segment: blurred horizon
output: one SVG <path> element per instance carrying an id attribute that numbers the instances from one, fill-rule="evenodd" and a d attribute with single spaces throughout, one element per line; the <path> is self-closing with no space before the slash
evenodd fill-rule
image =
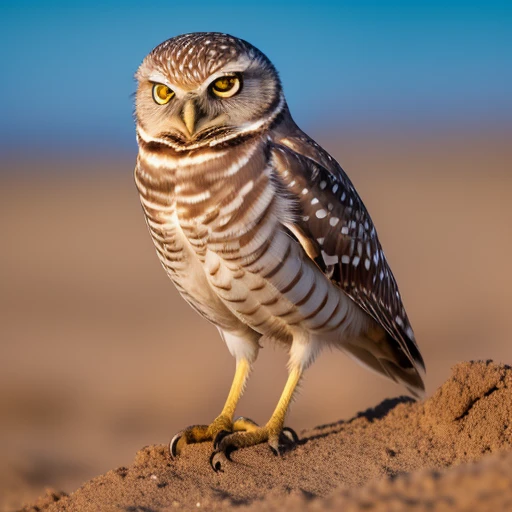
<path id="1" fill-rule="evenodd" d="M 3 111 L 0 121 L 0 152 L 10 156 L 60 153 L 125 155 L 136 151 L 132 98 L 136 86 L 133 76 L 144 56 L 157 44 L 180 33 L 199 31 L 222 31 L 244 38 L 268 55 L 279 71 L 291 112 L 297 123 L 312 135 L 331 132 L 361 134 L 465 132 L 478 133 L 512 130 L 512 67 L 509 62 L 512 48 L 512 6 L 511 2 L 405 1 L 273 2 L 244 3 L 225 7 L 199 0 L 190 11 L 188 4 L 158 2 L 89 2 L 33 1 L 3 2 L 0 8 L 0 50 L 4 79 L 0 83 Z"/>

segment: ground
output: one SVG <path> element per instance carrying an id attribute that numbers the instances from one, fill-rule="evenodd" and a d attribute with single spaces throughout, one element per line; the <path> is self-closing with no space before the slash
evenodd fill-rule
<path id="1" fill-rule="evenodd" d="M 416 403 L 406 398 L 388 400 L 348 421 L 342 421 L 301 432 L 300 442 L 281 456 L 274 456 L 265 445 L 233 452 L 231 461 L 217 474 L 209 466 L 210 442 L 186 447 L 179 459 L 170 459 L 167 445 L 150 446 L 140 450 L 129 467 L 120 467 L 90 481 L 68 497 L 52 491 L 35 504 L 24 508 L 22 512 L 123 511 L 160 512 L 177 508 L 184 510 L 232 510 L 235 505 L 247 510 L 363 510 L 370 508 L 384 510 L 410 509 L 412 501 L 420 511 L 443 506 L 453 510 L 505 509 L 512 504 L 512 409 L 512 369 L 491 362 L 457 364 L 449 380 L 427 401 Z"/>

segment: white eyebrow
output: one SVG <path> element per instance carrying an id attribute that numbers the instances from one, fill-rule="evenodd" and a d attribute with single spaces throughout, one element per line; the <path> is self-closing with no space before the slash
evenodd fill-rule
<path id="1" fill-rule="evenodd" d="M 173 87 L 169 82 L 167 78 L 162 74 L 158 72 L 153 72 L 147 77 L 148 81 L 156 83 L 160 83 L 169 86 L 167 87 L 173 88 Z"/>
<path id="2" fill-rule="evenodd" d="M 174 84 L 170 82 L 166 76 L 159 72 L 155 71 L 148 76 L 147 80 L 152 83 L 156 83 L 163 84 L 169 87 L 173 91 L 179 95 L 183 95 L 188 92 Z"/>
<path id="3" fill-rule="evenodd" d="M 237 73 L 243 73 L 248 68 L 252 61 L 248 58 L 244 56 L 229 63 L 220 70 L 208 77 L 195 91 L 204 92 L 211 84 L 215 80 L 228 74 Z M 186 94 L 189 90 L 182 90 L 179 86 L 172 84 L 164 74 L 156 70 L 147 76 L 147 80 L 154 83 L 160 83 L 168 86 L 175 92 Z"/>

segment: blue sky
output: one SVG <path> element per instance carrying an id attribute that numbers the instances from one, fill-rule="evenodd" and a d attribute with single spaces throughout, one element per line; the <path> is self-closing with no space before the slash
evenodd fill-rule
<path id="1" fill-rule="evenodd" d="M 0 38 L 2 114 L 0 118 L 0 148 L 5 151 L 29 145 L 57 151 L 64 146 L 74 151 L 134 149 L 131 93 L 135 90 L 133 74 L 146 53 L 162 41 L 177 34 L 194 31 L 222 31 L 246 39 L 266 53 L 280 72 L 292 114 L 301 126 L 329 126 L 347 130 L 472 128 L 476 130 L 512 124 L 512 1 L 409 1 L 270 2 L 175 1 L 73 2 L 4 0 L 0 7 Z"/>

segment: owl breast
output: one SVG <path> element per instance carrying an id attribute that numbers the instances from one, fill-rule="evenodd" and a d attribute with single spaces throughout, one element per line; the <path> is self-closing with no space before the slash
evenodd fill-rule
<path id="1" fill-rule="evenodd" d="M 202 264 L 182 231 L 177 218 L 175 192 L 177 159 L 171 155 L 154 154 L 141 148 L 139 153 L 135 170 L 135 179 L 147 225 L 159 259 L 164 269 L 180 293 L 191 306 L 207 319 L 219 327 L 229 331 L 237 331 L 244 330 L 245 326 L 233 315 L 211 288 L 207 280 Z"/>
<path id="2" fill-rule="evenodd" d="M 303 248 L 284 226 L 293 218 L 293 200 L 280 193 L 263 143 L 257 139 L 226 151 L 206 149 L 189 153 L 183 157 L 149 157 L 141 150 L 136 179 L 149 228 L 161 262 L 176 286 L 189 303 L 219 327 L 232 329 L 239 322 L 260 333 L 284 342 L 291 342 L 294 330 L 301 329 L 310 332 L 332 333 L 339 342 L 340 334 L 349 331 L 353 304 L 320 270 L 305 254 Z"/>

